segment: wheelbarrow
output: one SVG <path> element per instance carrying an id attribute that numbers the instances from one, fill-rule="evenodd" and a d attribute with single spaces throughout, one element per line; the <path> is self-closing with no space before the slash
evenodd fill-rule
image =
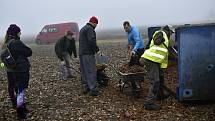
<path id="1" fill-rule="evenodd" d="M 144 78 L 145 72 L 129 73 L 125 73 L 121 72 L 114 67 L 115 66 L 109 65 L 116 73 L 118 76 L 119 77 L 118 84 L 119 87 L 121 92 L 123 92 L 125 87 L 127 86 L 129 87 L 133 87 L 131 88 L 132 90 L 132 94 L 133 92 L 134 96 L 139 96 L 139 93 L 142 88 L 141 86 L 141 82 L 145 81 L 144 80 Z M 139 87 L 135 89 L 134 86 L 135 88 L 135 84 L 138 84 Z"/>

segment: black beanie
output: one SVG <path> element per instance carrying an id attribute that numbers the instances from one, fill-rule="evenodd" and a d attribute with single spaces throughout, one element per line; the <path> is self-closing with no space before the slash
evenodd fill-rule
<path id="1" fill-rule="evenodd" d="M 7 32 L 8 35 L 17 36 L 18 34 L 21 30 L 16 24 L 11 24 L 8 29 Z"/>

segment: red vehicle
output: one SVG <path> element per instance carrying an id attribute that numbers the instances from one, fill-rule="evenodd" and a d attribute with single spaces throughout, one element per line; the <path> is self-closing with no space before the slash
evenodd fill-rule
<path id="1" fill-rule="evenodd" d="M 45 44 L 54 43 L 60 38 L 64 36 L 66 31 L 70 30 L 71 31 L 75 34 L 74 35 L 75 40 L 78 40 L 79 34 L 79 28 L 77 23 L 73 22 L 68 22 L 70 23 L 63 23 L 55 24 L 45 25 L 41 31 L 36 37 L 36 40 L 35 40 L 37 44 Z"/>

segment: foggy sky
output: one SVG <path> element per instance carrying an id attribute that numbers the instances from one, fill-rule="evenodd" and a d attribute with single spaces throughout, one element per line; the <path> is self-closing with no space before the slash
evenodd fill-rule
<path id="1" fill-rule="evenodd" d="M 73 21 L 77 22 L 81 28 L 88 21 L 91 16 L 98 16 L 99 22 L 97 29 L 98 30 L 110 28 L 118 28 L 122 27 L 122 23 L 124 20 L 128 20 L 134 25 L 150 25 L 187 23 L 193 21 L 202 21 L 211 19 L 215 19 L 215 0 L 75 0 L 11 0 L 0 0 L 0 37 L 4 36 L 5 33 L 8 27 L 11 23 L 15 23 L 20 26 L 24 35 L 31 34 L 36 35 L 42 28 L 45 24 L 66 22 Z"/>

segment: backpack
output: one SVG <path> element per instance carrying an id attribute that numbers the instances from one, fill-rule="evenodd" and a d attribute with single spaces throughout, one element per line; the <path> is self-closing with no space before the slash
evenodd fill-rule
<path id="1" fill-rule="evenodd" d="M 1 60 L 4 64 L 6 67 L 6 68 L 10 68 L 11 69 L 15 68 L 16 64 L 16 62 L 11 53 L 8 47 L 11 42 L 12 41 L 14 40 L 12 40 L 7 44 L 6 44 L 5 48 L 2 50 L 0 56 L 1 56 Z"/>

